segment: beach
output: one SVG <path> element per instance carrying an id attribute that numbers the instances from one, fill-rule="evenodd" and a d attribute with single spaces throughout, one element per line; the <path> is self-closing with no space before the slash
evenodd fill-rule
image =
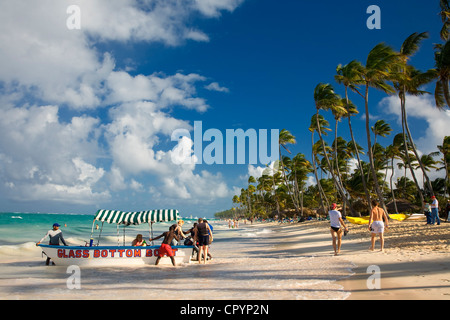
<path id="1" fill-rule="evenodd" d="M 329 221 L 309 221 L 304 223 L 281 224 L 273 222 L 269 223 L 242 224 L 236 229 L 229 229 L 225 222 L 214 223 L 216 236 L 211 248 L 213 260 L 204 265 L 195 262 L 175 267 L 146 265 L 133 267 L 81 268 L 81 289 L 68 289 L 67 282 L 70 275 L 63 266 L 45 266 L 40 250 L 30 243 L 23 254 L 2 253 L 0 264 L 0 299 L 15 300 L 107 300 L 334 300 L 421 299 L 450 300 L 450 223 L 443 223 L 439 226 L 425 226 L 423 222 L 392 221 L 390 231 L 386 233 L 385 252 L 369 251 L 370 237 L 366 226 L 350 225 L 350 233 L 344 238 L 340 255 L 334 257 L 329 230 Z M 372 274 L 367 273 L 367 268 L 374 265 L 379 267 L 381 284 L 379 289 L 368 289 L 367 280 Z"/>

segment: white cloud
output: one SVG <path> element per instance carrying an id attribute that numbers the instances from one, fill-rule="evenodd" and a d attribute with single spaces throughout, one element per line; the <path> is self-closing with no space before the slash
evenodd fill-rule
<path id="1" fill-rule="evenodd" d="M 422 122 L 425 135 L 421 137 L 417 137 L 414 128 L 410 128 L 415 143 L 422 154 L 437 151 L 437 145 L 441 145 L 445 136 L 450 135 L 450 110 L 439 111 L 435 106 L 432 96 L 407 96 L 406 101 L 406 109 L 408 117 L 408 120 L 415 118 Z M 380 106 L 384 113 L 396 115 L 398 124 L 401 125 L 401 119 L 400 100 L 395 96 L 390 96 L 380 101 Z"/>
<path id="2" fill-rule="evenodd" d="M 231 12 L 235 10 L 236 7 L 240 5 L 243 1 L 244 0 L 230 0 L 226 1 L 222 0 L 195 0 L 195 4 L 200 12 L 207 16 L 216 17 L 220 15 L 220 11 L 222 10 L 226 10 Z"/>
<path id="3" fill-rule="evenodd" d="M 422 126 L 421 131 L 425 131 L 423 136 L 417 136 L 417 131 L 415 127 L 409 125 L 419 155 L 428 154 L 437 151 L 437 145 L 441 145 L 445 136 L 450 136 L 450 111 L 439 111 L 436 107 L 432 96 L 407 96 L 406 107 L 409 123 L 412 120 L 419 120 Z M 401 119 L 400 100 L 395 96 L 391 96 L 383 99 L 379 104 L 385 114 L 389 114 L 397 116 L 397 123 L 401 127 Z M 394 188 L 396 180 L 404 175 L 404 170 L 398 170 L 397 163 L 400 162 L 396 160 L 393 165 L 395 169 L 393 178 Z M 431 180 L 443 177 L 443 171 L 430 170 L 427 174 Z M 420 187 L 423 187 L 423 175 L 421 169 L 419 168 L 414 171 Z M 410 170 L 407 170 L 406 176 L 410 179 L 413 180 Z M 388 169 L 388 180 L 393 170 Z"/>
<path id="4" fill-rule="evenodd" d="M 225 87 L 221 87 L 217 82 L 213 82 L 206 86 L 205 87 L 206 89 L 212 91 L 224 92 L 228 93 L 229 91 L 229 89 Z"/>
<path id="5" fill-rule="evenodd" d="M 192 129 L 188 122 L 174 117 L 169 113 L 175 106 L 203 112 L 210 108 L 203 98 L 197 97 L 196 86 L 207 79 L 199 74 L 131 74 L 116 69 L 115 57 L 111 53 L 98 51 L 98 42 L 120 41 L 124 43 L 141 41 L 162 43 L 171 46 L 181 45 L 187 40 L 209 42 L 209 36 L 192 26 L 191 16 L 200 12 L 205 17 L 218 17 L 221 11 L 232 11 L 243 1 L 237 0 L 188 0 L 184 1 L 166 0 L 77 0 L 71 1 L 49 0 L 17 0 L 0 2 L 0 70 L 0 188 L 4 197 L 19 200 L 50 200 L 71 203 L 91 204 L 109 200 L 113 192 L 150 190 L 156 196 L 212 202 L 216 199 L 226 197 L 230 194 L 222 176 L 204 171 L 195 174 L 195 164 L 177 166 L 170 161 L 171 151 L 161 150 L 161 139 L 167 140 L 176 128 Z M 81 10 L 81 30 L 68 30 L 66 23 L 68 16 L 66 10 L 69 5 L 78 5 Z M 95 114 L 105 114 L 104 107 L 109 107 L 109 119 Z M 148 184 L 149 177 L 155 182 L 161 189 Z"/>
<path id="6" fill-rule="evenodd" d="M 100 153 L 95 137 L 98 123 L 98 119 L 87 117 L 74 117 L 70 123 L 61 123 L 58 118 L 58 106 L 49 106 L 37 107 L 32 107 L 10 108 L 0 109 L 0 158 L 2 165 L 0 169 L 0 175 L 7 188 L 3 191 L 15 199 L 26 200 L 40 200 L 46 194 L 48 199 L 80 203 L 88 203 L 110 197 L 108 192 L 94 192 L 94 186 L 104 175 L 104 169 L 97 167 L 83 159 L 89 159 L 93 162 Z"/>
<path id="7" fill-rule="evenodd" d="M 266 167 L 258 167 L 251 165 L 248 166 L 248 176 L 252 176 L 256 179 L 260 178 L 263 175 L 267 175 L 272 176 L 277 169 L 278 163 L 277 161 L 273 161 Z"/>

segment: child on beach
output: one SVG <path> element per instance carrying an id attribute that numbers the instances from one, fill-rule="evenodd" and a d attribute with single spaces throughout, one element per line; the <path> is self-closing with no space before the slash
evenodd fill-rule
<path id="1" fill-rule="evenodd" d="M 370 250 L 374 252 L 375 242 L 375 236 L 378 234 L 380 238 L 381 250 L 379 251 L 384 252 L 384 231 L 385 227 L 388 228 L 388 218 L 385 211 L 382 208 L 378 207 L 378 203 L 376 200 L 372 200 L 372 204 L 373 208 L 370 215 L 369 220 L 369 229 L 371 232 L 371 246 Z"/>
<path id="2" fill-rule="evenodd" d="M 136 238 L 133 240 L 131 245 L 134 246 L 142 246 L 146 245 L 145 240 L 143 240 L 143 238 L 142 234 L 137 234 Z"/>
<path id="3" fill-rule="evenodd" d="M 331 232 L 333 244 L 334 254 L 336 257 L 340 252 L 340 251 L 342 240 L 342 233 L 341 224 L 342 226 L 346 232 L 348 232 L 348 228 L 346 227 L 341 214 L 338 210 L 336 210 L 337 206 L 338 205 L 334 203 L 331 205 L 331 209 L 328 213 L 330 218 Z"/>

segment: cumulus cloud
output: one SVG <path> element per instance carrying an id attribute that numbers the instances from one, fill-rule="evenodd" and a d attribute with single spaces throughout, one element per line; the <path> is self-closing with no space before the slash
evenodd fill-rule
<path id="1" fill-rule="evenodd" d="M 419 137 L 415 136 L 414 130 L 411 129 L 414 141 L 421 153 L 430 153 L 437 150 L 437 145 L 441 145 L 444 137 L 450 135 L 450 110 L 440 111 L 435 107 L 432 96 L 407 96 L 406 101 L 406 108 L 408 119 L 414 119 L 415 118 L 421 121 L 425 128 L 424 132 L 424 136 Z M 400 100 L 395 96 L 390 96 L 383 99 L 380 103 L 380 107 L 383 113 L 396 115 L 398 124 L 401 125 L 401 117 Z"/>
<path id="2" fill-rule="evenodd" d="M 128 189 L 137 192 L 148 190 L 156 196 L 168 196 L 175 199 L 213 199 L 228 196 L 229 191 L 220 174 L 212 174 L 206 171 L 195 173 L 195 163 L 190 166 L 176 165 L 170 161 L 171 151 L 163 150 L 162 141 L 168 140 L 173 130 L 181 128 L 191 130 L 189 123 L 170 114 L 173 108 L 180 107 L 205 113 L 209 107 L 205 99 L 197 96 L 196 87 L 207 79 L 197 74 L 182 74 L 166 75 L 156 70 L 151 74 L 132 74 L 116 68 L 115 56 L 108 52 L 100 52 L 98 44 L 112 42 L 157 42 L 170 46 L 182 45 L 186 41 L 209 41 L 208 35 L 193 26 L 191 17 L 198 13 L 205 18 L 218 17 L 222 11 L 232 12 L 242 2 L 237 0 L 109 0 L 76 0 L 72 1 L 52 0 L 18 0 L 0 2 L 0 45 L 0 137 L 0 190 L 3 197 L 18 200 L 48 200 L 82 204 L 91 204 L 110 200 L 113 192 L 120 192 Z M 66 25 L 68 5 L 78 5 L 81 13 L 81 30 L 69 30 Z M 147 181 L 154 181 L 163 187 L 157 188 Z"/>
<path id="3" fill-rule="evenodd" d="M 62 123 L 58 117 L 58 106 L 44 106 L 40 107 L 0 108 L 0 157 L 2 165 L 0 171 L 4 187 L 3 192 L 16 199 L 27 200 L 40 200 L 46 194 L 48 199 L 81 203 L 88 203 L 110 197 L 108 192 L 94 192 L 93 186 L 104 176 L 104 169 L 96 167 L 87 161 L 95 162 L 95 156 L 100 154 L 96 139 L 99 120 L 91 117 L 74 117 L 70 123 Z"/>
<path id="4" fill-rule="evenodd" d="M 450 135 L 450 111 L 439 111 L 436 107 L 432 96 L 407 96 L 406 105 L 406 109 L 409 121 L 414 120 L 419 120 L 423 126 L 424 132 L 423 136 L 417 136 L 416 130 L 410 124 L 410 129 L 419 155 L 428 154 L 437 151 L 437 146 L 442 144 L 444 137 Z M 397 122 L 401 127 L 401 117 L 400 102 L 397 96 L 391 96 L 383 99 L 380 103 L 380 109 L 386 114 L 397 116 Z M 394 166 L 395 170 L 394 173 L 393 182 L 395 183 L 398 178 L 402 177 L 404 173 L 397 169 L 397 165 L 398 161 L 395 161 Z M 431 180 L 442 177 L 442 172 L 431 170 L 427 174 Z M 419 168 L 414 171 L 419 184 L 423 186 L 423 175 L 421 169 Z M 406 176 L 412 180 L 411 170 L 407 170 Z M 387 177 L 390 177 L 392 172 L 389 168 Z"/>

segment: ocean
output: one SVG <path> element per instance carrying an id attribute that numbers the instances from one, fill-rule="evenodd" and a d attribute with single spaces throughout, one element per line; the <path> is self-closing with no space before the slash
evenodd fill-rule
<path id="1" fill-rule="evenodd" d="M 33 213 L 0 213 L 0 299 L 41 299 L 46 300 L 59 299 L 81 300 L 100 299 L 125 300 L 132 299 L 155 300 L 264 300 L 345 299 L 350 295 L 335 281 L 350 276 L 354 266 L 344 259 L 333 257 L 328 253 L 306 253 L 298 245 L 308 237 L 322 237 L 320 232 L 294 225 L 258 224 L 253 225 L 241 223 L 237 229 L 230 229 L 225 221 L 210 221 L 214 228 L 214 240 L 210 249 L 214 259 L 205 265 L 196 263 L 174 267 L 170 265 L 162 266 L 147 265 L 130 267 L 83 267 L 81 271 L 81 290 L 69 289 L 67 280 L 71 276 L 66 266 L 45 266 L 45 257 L 35 245 L 52 227 L 53 223 L 59 223 L 65 239 L 69 245 L 84 245 L 89 241 L 94 215 Z M 99 230 L 95 229 L 94 243 L 102 245 L 123 245 L 123 227 L 120 227 L 118 238 L 116 225 L 104 224 L 102 235 L 98 241 Z M 131 226 L 125 228 L 125 244 L 129 245 L 139 232 L 147 239 L 150 233 L 148 224 Z M 153 233 L 156 237 L 168 229 L 172 223 L 155 223 L 153 227 Z M 184 231 L 188 230 L 195 221 L 191 219 L 185 219 Z M 329 234 L 325 234 L 326 246 L 329 247 Z M 161 240 L 156 240 L 155 245 L 159 244 Z"/>

